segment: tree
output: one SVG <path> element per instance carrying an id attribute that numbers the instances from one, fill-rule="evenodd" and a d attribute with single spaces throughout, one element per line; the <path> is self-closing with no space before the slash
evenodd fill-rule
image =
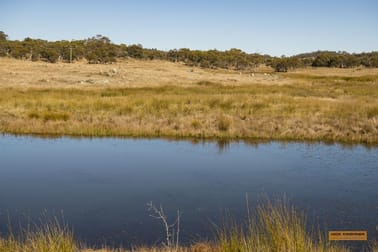
<path id="1" fill-rule="evenodd" d="M 0 31 L 0 56 L 7 56 L 9 51 L 9 41 L 8 43 L 7 38 L 8 36 L 2 31 Z"/>
<path id="2" fill-rule="evenodd" d="M 280 59 L 279 59 L 275 61 L 273 66 L 276 72 L 287 72 L 289 68 L 288 60 L 286 58 L 282 58 Z"/>
<path id="3" fill-rule="evenodd" d="M 127 47 L 127 50 L 128 54 L 130 57 L 142 59 L 144 57 L 143 46 L 139 44 L 137 45 L 132 45 Z"/>
<path id="4" fill-rule="evenodd" d="M 308 66 L 319 67 L 332 67 L 349 68 L 361 65 L 368 67 L 378 67 L 378 52 L 374 52 L 354 54 L 350 54 L 344 51 L 317 51 L 308 53 L 304 53 L 289 57 L 283 57 L 279 58 L 256 53 L 250 54 L 236 48 L 225 51 L 220 51 L 215 49 L 204 51 L 185 48 L 163 51 L 156 49 L 145 49 L 141 44 L 136 44 L 128 46 L 124 44 L 117 45 L 112 43 L 108 37 L 101 35 L 97 35 L 87 39 L 70 41 L 64 40 L 51 42 L 46 40 L 27 38 L 21 41 L 15 40 L 7 40 L 8 36 L 2 31 L 0 31 L 0 56 L 22 59 L 27 59 L 35 61 L 42 60 L 54 63 L 59 60 L 69 62 L 72 54 L 72 60 L 87 59 L 89 63 L 101 64 L 114 62 L 118 58 L 130 57 L 140 59 L 157 59 L 181 62 L 189 66 L 194 66 L 206 68 L 220 68 L 238 70 L 246 70 L 257 67 L 261 63 L 272 67 L 279 72 L 285 72 L 295 68 Z"/>
<path id="5" fill-rule="evenodd" d="M 59 55 L 57 51 L 52 48 L 47 48 L 41 51 L 41 55 L 42 59 L 43 59 L 51 63 L 54 63 L 58 61 L 59 57 Z"/>
<path id="6" fill-rule="evenodd" d="M 93 64 L 106 63 L 110 63 L 116 61 L 117 51 L 117 46 L 112 44 L 109 38 L 106 37 L 101 35 L 97 35 L 94 37 L 90 38 L 86 40 L 84 45 L 86 49 L 85 58 L 89 61 L 87 62 Z"/>
<path id="7" fill-rule="evenodd" d="M 8 36 L 7 34 L 6 34 L 2 31 L 0 31 L 0 41 L 4 41 L 7 40 Z"/>
<path id="8" fill-rule="evenodd" d="M 323 54 L 319 55 L 315 58 L 315 59 L 312 64 L 313 67 L 328 67 L 329 65 L 329 60 L 330 60 L 328 56 L 329 55 Z"/>

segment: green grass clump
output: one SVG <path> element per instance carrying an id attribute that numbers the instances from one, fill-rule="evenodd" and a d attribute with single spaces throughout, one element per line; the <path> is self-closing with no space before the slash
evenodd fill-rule
<path id="1" fill-rule="evenodd" d="M 378 107 L 373 107 L 369 109 L 368 108 L 367 114 L 367 118 L 368 118 L 370 119 L 378 116 Z"/>
<path id="2" fill-rule="evenodd" d="M 59 121 L 59 120 L 63 121 L 67 121 L 70 117 L 69 115 L 65 113 L 53 112 L 45 112 L 43 115 L 43 119 L 46 121 Z"/>
<path id="3" fill-rule="evenodd" d="M 49 121 L 66 121 L 70 119 L 70 115 L 66 113 L 62 112 L 54 112 L 48 111 L 40 113 L 38 112 L 32 111 L 27 114 L 27 117 L 30 119 L 44 119 L 42 120 L 46 122 Z"/>
<path id="4" fill-rule="evenodd" d="M 194 118 L 191 122 L 191 124 L 192 128 L 196 129 L 200 129 L 201 128 L 201 124 L 200 121 L 199 121 L 195 119 Z"/>
<path id="5" fill-rule="evenodd" d="M 28 118 L 33 119 L 39 119 L 40 117 L 39 113 L 35 112 L 32 112 L 28 113 Z"/>

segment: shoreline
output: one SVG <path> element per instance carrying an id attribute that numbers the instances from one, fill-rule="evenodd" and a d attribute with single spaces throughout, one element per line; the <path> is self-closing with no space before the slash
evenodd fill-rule
<path id="1" fill-rule="evenodd" d="M 343 147 L 350 147 L 361 146 L 365 148 L 378 148 L 378 142 L 370 143 L 355 141 L 341 141 L 329 139 L 277 139 L 265 138 L 267 139 L 249 137 L 241 138 L 223 137 L 219 138 L 213 137 L 180 136 L 161 135 L 157 136 L 153 135 L 138 135 L 140 136 L 132 135 L 89 135 L 67 134 L 32 133 L 0 132 L 0 136 L 22 137 L 26 137 L 44 139 L 60 139 L 64 138 L 73 139 L 111 139 L 134 140 L 144 140 L 179 141 L 189 142 L 193 144 L 210 143 L 224 144 L 241 143 L 249 145 L 256 145 L 272 143 L 297 144 L 306 144 L 313 145 L 311 144 L 339 145 Z"/>

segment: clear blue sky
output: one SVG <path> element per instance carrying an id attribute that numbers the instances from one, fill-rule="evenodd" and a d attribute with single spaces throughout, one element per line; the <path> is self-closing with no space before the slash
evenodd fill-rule
<path id="1" fill-rule="evenodd" d="M 378 51 L 378 0 L 286 0 L 244 0 L 190 0 L 118 0 L 97 1 L 61 0 L 0 0 L 0 29 L 9 35 L 9 39 L 21 40 L 26 37 L 39 38 L 50 40 L 73 39 L 81 39 L 100 34 L 107 36 L 115 43 L 135 44 L 139 43 L 148 48 L 156 48 L 165 50 L 174 48 L 213 49 L 225 50 L 231 48 L 239 48 L 247 52 L 265 53 L 278 56 L 320 50 L 345 50 L 351 52 Z"/>

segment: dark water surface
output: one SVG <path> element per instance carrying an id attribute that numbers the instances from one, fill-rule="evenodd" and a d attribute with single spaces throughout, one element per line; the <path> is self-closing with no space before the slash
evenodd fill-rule
<path id="1" fill-rule="evenodd" d="M 116 139 L 112 138 L 94 139 L 75 139 L 69 138 L 47 139 L 28 137 L 0 136 L 0 231 L 5 233 L 9 222 L 16 224 L 35 221 L 43 215 L 63 215 L 66 222 L 74 229 L 76 236 L 90 244 L 121 244 L 125 245 L 146 243 L 158 244 L 165 238 L 161 223 L 149 216 L 146 204 L 151 201 L 164 207 L 169 219 L 173 221 L 177 208 L 181 211 L 181 241 L 211 239 L 213 235 L 213 223 L 220 224 L 227 213 L 239 221 L 246 218 L 246 192 L 252 209 L 263 198 L 278 199 L 285 195 L 297 208 L 306 212 L 310 221 L 318 222 L 325 229 L 348 229 L 369 230 L 369 238 L 377 238 L 378 214 L 378 149 L 359 146 L 348 147 L 337 145 L 274 142 L 257 144 L 235 143 L 223 145 L 212 142 L 194 144 L 186 141 Z"/>

